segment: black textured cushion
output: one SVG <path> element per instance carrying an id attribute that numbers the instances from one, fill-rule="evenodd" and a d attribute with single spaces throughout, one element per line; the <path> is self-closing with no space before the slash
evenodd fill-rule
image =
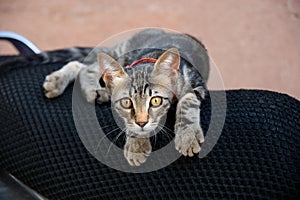
<path id="1" fill-rule="evenodd" d="M 54 62 L 46 61 L 40 56 L 33 56 L 26 59 L 17 59 L 13 57 L 14 61 L 2 63 L 0 71 L 0 167 L 11 173 L 30 187 L 50 199 L 203 199 L 294 199 L 298 198 L 300 189 L 299 164 L 300 147 L 299 143 L 300 127 L 300 102 L 286 95 L 268 91 L 246 90 L 226 91 L 227 101 L 227 115 L 222 134 L 212 151 L 203 160 L 197 157 L 189 158 L 181 157 L 165 168 L 152 172 L 139 174 L 122 172 L 108 167 L 97 160 L 85 149 L 76 131 L 72 115 L 72 86 L 59 98 L 51 100 L 44 97 L 42 86 L 45 75 L 59 68 L 66 63 L 63 56 Z M 114 129 L 115 125 L 110 118 L 111 114 L 109 103 L 96 107 L 99 122 L 109 125 L 110 129 Z M 210 120 L 210 99 L 209 96 L 202 106 L 201 121 L 204 131 L 206 131 Z M 160 146 L 162 140 L 156 140 L 156 147 Z M 168 122 L 171 128 L 173 122 Z M 122 145 L 123 139 L 118 142 Z M 211 93 L 220 93 L 216 91 Z"/>

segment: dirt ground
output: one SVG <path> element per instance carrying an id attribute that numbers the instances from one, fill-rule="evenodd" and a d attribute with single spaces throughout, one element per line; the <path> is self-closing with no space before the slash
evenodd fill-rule
<path id="1" fill-rule="evenodd" d="M 167 28 L 193 35 L 204 43 L 222 78 L 226 89 L 250 88 L 255 89 L 266 89 L 286 93 L 300 99 L 299 79 L 300 75 L 300 0 L 228 0 L 224 1 L 216 0 L 207 1 L 203 0 L 176 1 L 168 0 L 163 1 L 157 0 L 148 1 L 140 0 L 116 1 L 93 0 L 83 1 L 75 0 L 71 1 L 67 0 L 21 0 L 0 0 L 0 30 L 12 31 L 21 34 L 29 39 L 44 51 L 76 46 L 88 47 L 97 45 L 105 39 L 113 35 L 136 28 L 147 27 L 158 27 Z M 0 54 L 11 54 L 17 52 L 7 43 L 0 41 Z M 220 88 L 215 86 L 213 78 L 209 82 L 211 88 Z"/>

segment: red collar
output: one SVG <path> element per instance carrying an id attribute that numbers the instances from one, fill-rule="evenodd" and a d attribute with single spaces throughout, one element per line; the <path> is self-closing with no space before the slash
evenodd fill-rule
<path id="1" fill-rule="evenodd" d="M 127 69 L 135 66 L 141 63 L 149 62 L 154 63 L 158 60 L 157 59 L 151 58 L 142 58 L 138 60 L 129 65 L 128 64 L 125 68 Z"/>

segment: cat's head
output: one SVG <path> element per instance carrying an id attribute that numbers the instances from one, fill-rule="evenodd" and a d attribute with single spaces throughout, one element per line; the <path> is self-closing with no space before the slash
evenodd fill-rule
<path id="1" fill-rule="evenodd" d="M 123 67 L 115 60 L 106 54 L 102 53 L 98 54 L 98 62 L 102 72 L 102 78 L 111 97 L 112 104 L 120 117 L 124 119 L 128 135 L 136 137 L 148 137 L 150 133 L 158 127 L 161 119 L 165 116 L 171 104 L 179 71 L 180 57 L 178 50 L 173 48 L 166 51 L 159 57 L 155 63 L 143 63 L 133 67 L 125 71 Z"/>

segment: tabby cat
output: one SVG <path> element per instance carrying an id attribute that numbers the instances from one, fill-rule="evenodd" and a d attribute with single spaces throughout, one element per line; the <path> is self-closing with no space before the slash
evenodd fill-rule
<path id="1" fill-rule="evenodd" d="M 175 129 L 175 148 L 185 156 L 192 156 L 200 151 L 200 144 L 204 142 L 204 136 L 200 124 L 200 105 L 205 96 L 206 90 L 206 83 L 209 72 L 209 60 L 205 47 L 193 37 L 185 34 L 170 33 L 159 29 L 147 29 L 136 34 L 129 39 L 111 48 L 102 47 L 93 52 L 93 58 L 83 62 L 73 61 L 47 76 L 43 85 L 46 97 L 53 98 L 61 95 L 69 83 L 73 81 L 78 76 L 82 92 L 87 101 L 101 103 L 111 100 L 113 107 L 124 121 L 126 126 L 126 142 L 124 148 L 124 155 L 130 165 L 138 166 L 145 162 L 152 149 L 149 136 L 159 125 L 160 121 L 172 104 L 177 103 Z"/>

